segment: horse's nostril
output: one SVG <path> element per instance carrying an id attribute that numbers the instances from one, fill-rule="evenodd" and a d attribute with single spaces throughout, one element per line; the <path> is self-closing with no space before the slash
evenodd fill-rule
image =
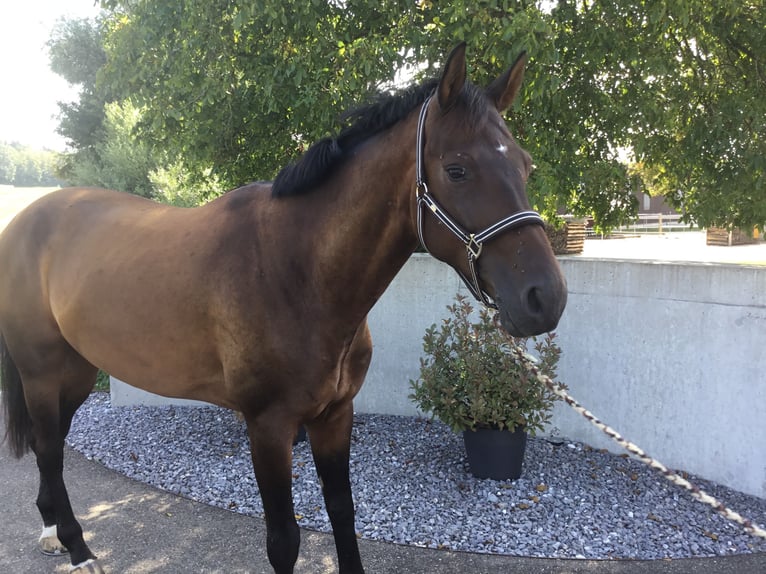
<path id="1" fill-rule="evenodd" d="M 531 314 L 540 314 L 543 310 L 543 306 L 540 297 L 540 289 L 536 287 L 531 287 L 527 293 L 526 301 L 528 310 Z"/>

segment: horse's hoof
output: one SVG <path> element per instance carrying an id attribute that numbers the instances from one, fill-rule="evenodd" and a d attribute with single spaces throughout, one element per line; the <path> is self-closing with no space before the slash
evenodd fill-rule
<path id="1" fill-rule="evenodd" d="M 105 574 L 104 571 L 95 559 L 90 559 L 86 561 L 77 565 L 73 565 L 69 570 L 70 574 Z"/>
<path id="2" fill-rule="evenodd" d="M 56 535 L 51 536 L 41 537 L 39 540 L 39 549 L 44 555 L 53 556 L 59 556 L 67 553 L 68 551 L 66 547 L 61 542 Z"/>

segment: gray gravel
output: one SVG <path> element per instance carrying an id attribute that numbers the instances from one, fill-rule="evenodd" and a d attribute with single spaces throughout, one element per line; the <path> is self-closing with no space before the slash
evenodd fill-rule
<path id="1" fill-rule="evenodd" d="M 766 541 L 751 536 L 635 460 L 594 450 L 583 444 L 566 441 L 557 445 L 542 439 L 529 439 L 522 478 L 512 482 L 474 479 L 468 471 L 462 440 L 443 424 L 420 418 L 376 415 L 356 415 L 352 441 L 351 470 L 358 533 L 365 538 L 435 548 L 536 557 L 603 559 L 649 559 L 697 557 L 766 551 Z M 212 407 L 111 407 L 106 393 L 93 394 L 77 414 L 67 443 L 87 457 L 130 477 L 184 497 L 248 515 L 262 516 L 262 507 L 252 469 L 244 425 L 229 411 Z M 294 447 L 294 501 L 299 524 L 306 529 L 331 531 L 307 442 Z M 766 524 L 766 501 L 690 476 L 693 482 L 760 525 Z"/>

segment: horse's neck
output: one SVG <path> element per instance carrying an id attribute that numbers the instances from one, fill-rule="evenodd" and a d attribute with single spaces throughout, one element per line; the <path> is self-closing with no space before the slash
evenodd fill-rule
<path id="1" fill-rule="evenodd" d="M 412 253 L 417 243 L 413 222 L 415 170 L 415 121 L 410 117 L 359 147 L 327 185 L 327 189 L 315 190 L 322 207 L 318 206 L 319 236 L 314 238 L 315 276 L 321 284 L 332 287 L 324 292 L 332 300 L 328 306 L 342 305 L 346 308 L 352 307 L 357 315 L 364 317 Z"/>

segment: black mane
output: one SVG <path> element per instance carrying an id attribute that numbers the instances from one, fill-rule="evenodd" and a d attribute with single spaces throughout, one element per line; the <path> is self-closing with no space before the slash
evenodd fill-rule
<path id="1" fill-rule="evenodd" d="M 277 176 L 272 187 L 272 197 L 283 197 L 304 194 L 325 181 L 345 160 L 348 152 L 361 143 L 405 118 L 414 107 L 422 103 L 436 88 L 438 81 L 433 79 L 394 94 L 381 95 L 375 102 L 352 110 L 343 115 L 343 119 L 354 121 L 335 137 L 327 137 L 315 143 L 297 160 L 282 169 Z M 486 100 L 482 91 L 466 81 L 460 98 L 468 108 L 472 117 L 486 109 Z"/>
<path id="2" fill-rule="evenodd" d="M 345 120 L 353 120 L 352 124 L 342 130 L 337 136 L 324 138 L 315 143 L 298 159 L 281 170 L 274 181 L 272 189 L 272 196 L 281 197 L 304 194 L 325 181 L 346 158 L 346 152 L 378 133 L 390 127 L 408 115 L 414 107 L 423 102 L 433 91 L 437 84 L 437 80 L 430 80 L 422 84 L 411 87 L 393 95 L 389 94 L 381 95 L 373 103 L 350 110 L 341 117 Z"/>

